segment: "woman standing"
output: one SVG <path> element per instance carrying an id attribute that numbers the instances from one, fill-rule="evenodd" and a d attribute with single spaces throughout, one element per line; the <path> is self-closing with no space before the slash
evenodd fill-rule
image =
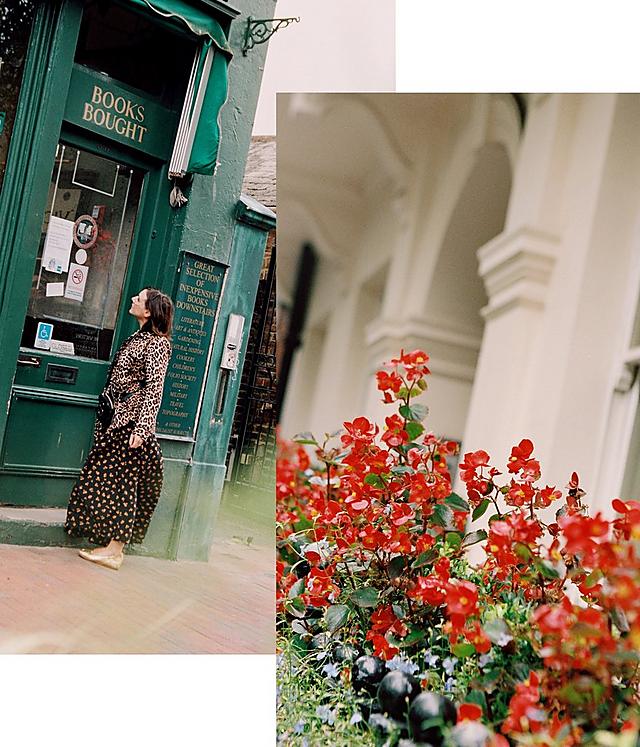
<path id="1" fill-rule="evenodd" d="M 96 550 L 80 550 L 80 556 L 86 560 L 117 570 L 122 564 L 124 546 L 130 542 L 142 542 L 160 495 L 163 477 L 162 455 L 155 434 L 156 419 L 161 401 L 166 371 L 171 353 L 170 335 L 173 316 L 173 305 L 170 298 L 159 290 L 146 288 L 133 297 L 129 313 L 136 317 L 141 328 L 121 345 L 114 358 L 103 394 L 108 394 L 113 402 L 113 413 L 103 411 L 96 421 L 93 446 L 70 497 L 65 526 L 67 534 L 85 537 L 92 543 L 100 545 Z"/>

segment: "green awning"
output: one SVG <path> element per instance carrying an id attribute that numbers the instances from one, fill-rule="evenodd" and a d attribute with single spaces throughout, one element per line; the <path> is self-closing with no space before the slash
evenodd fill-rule
<path id="1" fill-rule="evenodd" d="M 171 175 L 181 175 L 185 173 L 214 174 L 220 138 L 220 111 L 227 98 L 228 88 L 228 65 L 233 53 L 224 33 L 218 22 L 203 12 L 179 0 L 130 0 L 134 5 L 151 10 L 177 24 L 186 26 L 193 34 L 201 39 L 201 45 L 196 55 L 178 132 L 174 154 L 170 166 Z"/>

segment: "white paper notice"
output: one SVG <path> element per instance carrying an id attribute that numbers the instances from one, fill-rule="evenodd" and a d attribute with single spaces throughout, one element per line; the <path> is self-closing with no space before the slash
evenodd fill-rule
<path id="1" fill-rule="evenodd" d="M 50 352 L 59 354 L 63 354 L 74 355 L 74 344 L 71 342 L 55 340 L 51 339 L 49 348 Z"/>
<path id="2" fill-rule="evenodd" d="M 74 300 L 82 302 L 83 300 L 86 282 L 89 268 L 87 266 L 70 263 L 68 271 L 68 277 L 64 297 Z"/>
<path id="3" fill-rule="evenodd" d="M 41 264 L 45 270 L 59 274 L 61 274 L 68 271 L 70 256 L 73 243 L 73 238 L 74 222 L 60 218 L 56 216 L 51 216 L 49 222 L 46 235 Z"/>
<path id="4" fill-rule="evenodd" d="M 64 282 L 55 282 L 51 283 L 46 283 L 46 297 L 64 296 Z"/>

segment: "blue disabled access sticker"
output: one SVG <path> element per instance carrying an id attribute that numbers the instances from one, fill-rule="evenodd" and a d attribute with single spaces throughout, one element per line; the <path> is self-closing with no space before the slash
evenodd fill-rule
<path id="1" fill-rule="evenodd" d="M 53 324 L 49 323 L 39 322 L 37 327 L 36 338 L 34 344 L 34 348 L 49 349 L 50 347 L 53 334 Z"/>

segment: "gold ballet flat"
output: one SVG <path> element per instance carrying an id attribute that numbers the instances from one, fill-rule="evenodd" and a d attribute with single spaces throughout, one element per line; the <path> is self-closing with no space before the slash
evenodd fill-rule
<path id="1" fill-rule="evenodd" d="M 125 555 L 122 553 L 118 555 L 108 556 L 100 556 L 91 551 L 85 550 L 79 550 L 79 556 L 84 559 L 94 563 L 117 571 L 121 566 Z"/>

